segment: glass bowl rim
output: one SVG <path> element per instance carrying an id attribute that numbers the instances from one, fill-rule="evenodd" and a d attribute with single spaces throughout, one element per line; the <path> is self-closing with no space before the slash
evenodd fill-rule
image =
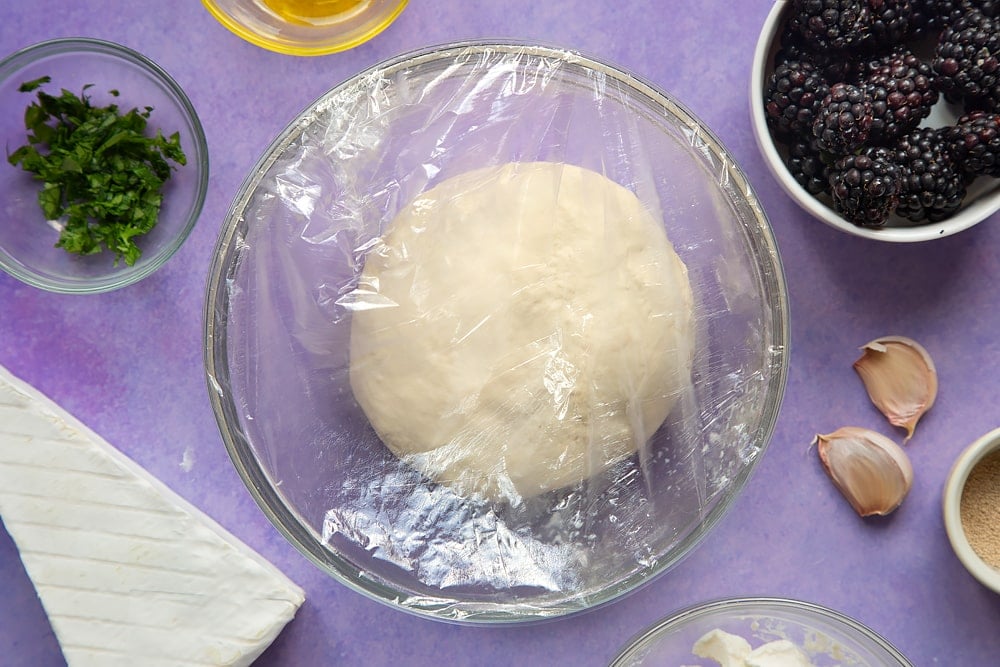
<path id="1" fill-rule="evenodd" d="M 629 663 L 625 662 L 633 653 L 653 640 L 662 632 L 680 627 L 689 621 L 712 615 L 719 611 L 736 611 L 746 608 L 748 614 L 753 613 L 752 609 L 769 607 L 794 612 L 804 611 L 820 617 L 843 629 L 855 631 L 871 641 L 897 661 L 899 667 L 913 667 L 907 658 L 887 640 L 869 627 L 845 614 L 819 604 L 793 598 L 780 597 L 755 596 L 719 598 L 687 606 L 653 623 L 632 637 L 612 661 L 609 667 L 626 667 Z M 761 611 L 762 616 L 768 612 Z"/>
<path id="2" fill-rule="evenodd" d="M 182 115 L 195 131 L 191 139 L 196 155 L 197 184 L 191 213 L 182 227 L 160 251 L 157 255 L 137 269 L 128 270 L 84 281 L 65 281 L 47 278 L 8 260 L 9 253 L 0 250 L 0 269 L 28 285 L 51 292 L 69 294 L 94 294 L 112 291 L 135 283 L 151 275 L 178 251 L 192 231 L 200 216 L 207 194 L 209 174 L 209 159 L 207 141 L 199 116 L 186 93 L 168 72 L 150 58 L 131 48 L 108 40 L 86 37 L 62 37 L 39 42 L 23 47 L 0 59 L 0 81 L 8 80 L 24 67 L 33 63 L 43 56 L 80 53 L 109 55 L 121 61 L 137 66 L 139 70 L 162 85 L 173 99 Z"/>
<path id="3" fill-rule="evenodd" d="M 605 61 L 573 50 L 514 40 L 470 40 L 440 44 L 409 51 L 376 64 L 338 83 L 309 104 L 279 133 L 244 179 L 225 217 L 209 269 L 205 303 L 205 367 L 211 405 L 226 448 L 238 473 L 261 510 L 290 543 L 319 569 L 365 597 L 424 618 L 469 625 L 507 625 L 549 620 L 592 610 L 625 596 L 673 567 L 691 552 L 728 512 L 766 452 L 776 424 L 787 382 L 790 328 L 787 283 L 772 228 L 746 176 L 714 133 L 681 103 L 642 78 Z M 442 614 L 455 607 L 454 600 L 437 599 L 422 607 L 402 604 L 407 593 L 381 584 L 314 539 L 292 508 L 283 502 L 237 425 L 235 406 L 226 389 L 229 377 L 226 341 L 227 283 L 236 267 L 233 260 L 239 229 L 247 227 L 243 213 L 260 181 L 282 153 L 310 122 L 310 115 L 327 100 L 377 73 L 382 75 L 436 61 L 453 61 L 458 53 L 467 55 L 471 49 L 474 53 L 503 52 L 557 58 L 563 63 L 590 68 L 615 79 L 632 97 L 643 96 L 655 102 L 659 111 L 686 125 L 705 146 L 726 172 L 726 181 L 754 214 L 743 230 L 752 251 L 772 270 L 760 272 L 759 278 L 764 287 L 764 305 L 774 325 L 772 364 L 777 369 L 768 383 L 767 399 L 756 434 L 761 447 L 752 464 L 743 466 L 731 483 L 731 491 L 717 503 L 686 539 L 687 545 L 680 552 L 605 588 L 573 609 L 558 608 L 554 613 L 532 605 L 494 613 L 477 611 L 466 617 L 456 618 Z"/>

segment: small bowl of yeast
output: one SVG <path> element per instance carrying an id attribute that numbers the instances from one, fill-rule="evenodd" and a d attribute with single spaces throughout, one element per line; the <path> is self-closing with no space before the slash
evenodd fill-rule
<path id="1" fill-rule="evenodd" d="M 462 623 L 515 623 L 564 616 L 612 601 L 665 572 L 690 553 L 730 507 L 766 450 L 781 403 L 787 371 L 788 307 L 783 271 L 769 224 L 743 173 L 712 132 L 671 96 L 613 65 L 562 48 L 478 41 L 430 48 L 379 64 L 328 91 L 291 122 L 252 169 L 234 200 L 218 240 L 207 292 L 206 367 L 214 411 L 230 455 L 256 501 L 290 541 L 326 572 L 369 597 L 423 616 Z"/>

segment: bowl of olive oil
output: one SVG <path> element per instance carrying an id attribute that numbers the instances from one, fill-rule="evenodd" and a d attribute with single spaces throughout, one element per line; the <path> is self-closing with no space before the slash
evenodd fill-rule
<path id="1" fill-rule="evenodd" d="M 324 55 L 353 48 L 373 38 L 391 24 L 406 7 L 408 0 L 201 0 L 207 10 L 230 31 L 249 42 L 266 49 L 285 54 L 305 56 Z"/>

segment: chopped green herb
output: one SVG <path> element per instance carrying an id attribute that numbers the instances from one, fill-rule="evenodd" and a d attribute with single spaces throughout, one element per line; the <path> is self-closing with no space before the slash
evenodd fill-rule
<path id="1" fill-rule="evenodd" d="M 152 230 L 156 223 L 162 203 L 162 187 L 172 174 L 171 162 L 180 165 L 187 164 L 178 133 L 165 137 L 159 129 L 153 137 L 145 134 L 152 107 L 120 113 L 117 105 L 93 106 L 86 92 L 92 85 L 85 85 L 79 96 L 65 89 L 56 97 L 38 89 L 51 80 L 48 76 L 21 84 L 20 92 L 37 92 L 37 100 L 26 108 L 24 118 L 29 142 L 7 155 L 8 162 L 30 173 L 44 183 L 37 199 L 48 220 L 63 220 L 63 228 L 55 245 L 75 254 L 90 255 L 106 249 L 115 253 L 115 264 L 122 260 L 131 267 L 142 254 L 134 239 Z M 109 93 L 117 98 L 118 90 Z"/>

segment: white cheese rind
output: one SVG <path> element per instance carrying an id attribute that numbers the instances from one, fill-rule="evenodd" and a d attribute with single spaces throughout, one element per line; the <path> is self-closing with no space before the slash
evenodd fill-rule
<path id="1" fill-rule="evenodd" d="M 269 646 L 304 601 L 303 591 L 270 563 L 45 396 L 0 366 L 0 517 L 15 542 L 70 667 L 130 665 L 249 665 Z"/>

